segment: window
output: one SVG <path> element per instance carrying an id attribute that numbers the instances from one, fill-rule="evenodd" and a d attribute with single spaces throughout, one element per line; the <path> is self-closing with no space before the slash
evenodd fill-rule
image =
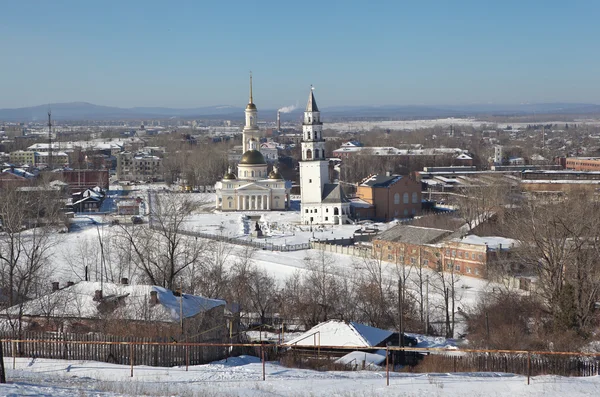
<path id="1" fill-rule="evenodd" d="M 309 183 L 312 183 L 312 179 L 309 179 Z"/>
<path id="2" fill-rule="evenodd" d="M 460 265 L 456 265 L 455 268 L 456 271 L 460 271 Z"/>
<path id="3" fill-rule="evenodd" d="M 408 214 L 408 210 L 406 209 L 404 209 L 404 216 L 407 216 Z"/>
<path id="4" fill-rule="evenodd" d="M 456 250 L 452 250 L 452 255 L 451 253 L 452 257 L 456 257 Z"/>
<path id="5" fill-rule="evenodd" d="M 394 203 L 395 205 L 400 204 L 400 197 L 399 193 L 395 193 L 394 196 Z"/>
<path id="6" fill-rule="evenodd" d="M 325 217 L 325 221 L 328 221 L 328 217 Z"/>
<path id="7" fill-rule="evenodd" d="M 475 268 L 475 274 L 478 275 L 479 275 L 479 269 L 477 268 Z"/>
<path id="8" fill-rule="evenodd" d="M 458 257 L 461 258 L 463 257 L 463 252 L 461 251 L 458 252 Z"/>
<path id="9" fill-rule="evenodd" d="M 429 261 L 428 259 L 424 259 L 423 261 L 423 265 L 425 266 L 429 266 Z"/>
<path id="10" fill-rule="evenodd" d="M 471 272 L 471 268 L 470 267 L 466 267 L 466 273 L 470 274 Z"/>
<path id="11" fill-rule="evenodd" d="M 451 270 L 452 268 L 452 263 L 447 263 L 447 265 L 446 265 L 448 270 Z"/>
<path id="12" fill-rule="evenodd" d="M 306 208 L 305 213 L 308 213 L 310 211 L 307 209 Z"/>
<path id="13" fill-rule="evenodd" d="M 483 255 L 482 254 L 478 254 L 478 258 L 480 262 L 481 261 L 483 260 Z"/>
<path id="14" fill-rule="evenodd" d="M 228 203 L 228 207 L 231 208 L 232 208 L 232 203 L 230 200 Z"/>
<path id="15" fill-rule="evenodd" d="M 409 202 L 409 195 L 408 193 L 404 193 L 403 196 L 403 202 L 404 204 L 408 204 Z"/>
<path id="16" fill-rule="evenodd" d="M 412 195 L 412 203 L 414 204 L 418 203 L 418 194 L 415 192 L 413 192 Z"/>
<path id="17" fill-rule="evenodd" d="M 390 245 L 388 245 L 387 248 L 388 250 L 392 250 L 392 246 Z"/>
<path id="18" fill-rule="evenodd" d="M 329 211 L 329 208 L 326 208 L 326 213 L 330 212 Z"/>
<path id="19" fill-rule="evenodd" d="M 254 177 L 255 175 L 255 171 L 251 171 L 251 176 Z"/>
<path id="20" fill-rule="evenodd" d="M 387 258 L 389 259 L 387 260 L 392 260 L 393 259 L 393 255 L 392 254 L 388 254 Z"/>
<path id="21" fill-rule="evenodd" d="M 417 264 L 416 263 L 416 259 L 415 257 L 411 257 L 410 260 L 411 265 Z"/>

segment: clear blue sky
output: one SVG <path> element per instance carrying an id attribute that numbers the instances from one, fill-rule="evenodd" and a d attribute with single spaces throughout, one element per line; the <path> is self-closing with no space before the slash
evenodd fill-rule
<path id="1" fill-rule="evenodd" d="M 347 1 L 235 1 L 218 0 L 174 1 L 0 0 L 0 108 L 26 106 L 58 102 L 85 101 L 103 105 L 192 107 L 224 104 L 242 106 L 247 102 L 247 71 L 254 72 L 255 100 L 260 110 L 305 102 L 310 83 L 314 85 L 319 106 L 405 104 L 439 104 L 563 102 L 600 102 L 600 1 L 531 0 Z"/>

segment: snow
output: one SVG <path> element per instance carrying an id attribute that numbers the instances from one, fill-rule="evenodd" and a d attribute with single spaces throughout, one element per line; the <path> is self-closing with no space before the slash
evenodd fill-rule
<path id="1" fill-rule="evenodd" d="M 338 320 L 331 320 L 319 324 L 298 337 L 289 341 L 285 344 L 292 346 L 342 346 L 369 347 L 376 346 L 394 333 L 354 322 L 346 322 Z"/>
<path id="2" fill-rule="evenodd" d="M 385 353 L 385 350 L 382 354 L 363 352 L 365 351 L 353 351 L 341 357 L 334 362 L 338 364 L 352 365 L 358 368 L 362 368 L 363 362 L 365 363 L 365 368 L 374 369 L 381 369 L 377 367 L 386 361 Z"/>
<path id="3" fill-rule="evenodd" d="M 467 397 L 490 396 L 546 396 L 550 397 L 567 396 L 587 396 L 600 395 L 600 377 L 570 378 L 555 376 L 539 376 L 531 378 L 531 385 L 527 385 L 527 377 L 502 373 L 433 373 L 427 374 L 390 372 L 390 386 L 386 386 L 386 371 L 318 371 L 283 367 L 276 362 L 267 362 L 265 366 L 266 380 L 262 382 L 262 364 L 258 358 L 250 356 L 240 356 L 203 365 L 189 367 L 187 373 L 184 366 L 171 368 L 136 366 L 130 378 L 130 366 L 98 362 L 16 358 L 16 369 L 12 370 L 12 358 L 5 358 L 9 384 L 0 385 L 0 395 L 7 396 L 138 396 L 142 395 L 163 396 L 230 396 L 251 397 L 274 396 L 383 396 L 456 396 Z"/>
<path id="4" fill-rule="evenodd" d="M 461 243 L 479 245 L 487 245 L 489 249 L 495 250 L 501 247 L 506 248 L 510 248 L 518 245 L 518 241 L 513 239 L 495 236 L 484 236 L 482 237 L 474 235 L 468 235 L 463 238 L 453 240 Z"/>

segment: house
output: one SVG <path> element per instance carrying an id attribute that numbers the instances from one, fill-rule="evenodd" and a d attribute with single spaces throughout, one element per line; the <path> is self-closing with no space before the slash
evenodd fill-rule
<path id="1" fill-rule="evenodd" d="M 140 215 L 140 205 L 141 199 L 136 199 L 134 200 L 120 200 L 117 204 L 117 215 Z"/>
<path id="2" fill-rule="evenodd" d="M 389 221 L 395 218 L 406 218 L 421 214 L 421 183 L 418 182 L 406 176 L 387 174 L 385 175 L 371 175 L 357 184 L 357 188 L 356 195 L 358 199 L 373 206 L 372 216 L 372 220 Z M 361 207 L 354 206 L 354 218 L 366 219 L 367 211 L 361 212 Z M 361 216 L 357 216 L 357 211 Z"/>
<path id="3" fill-rule="evenodd" d="M 74 212 L 98 212 L 104 200 L 105 196 L 104 190 L 99 187 L 96 187 L 92 189 L 87 189 L 79 192 L 73 193 L 71 197 L 71 205 Z"/>
<path id="4" fill-rule="evenodd" d="M 196 295 L 182 294 L 157 286 L 149 285 L 129 285 L 127 279 L 123 279 L 121 284 L 84 281 L 76 283 L 69 282 L 65 287 L 59 289 L 59 283 L 54 281 L 51 293 L 10 308 L 0 312 L 0 317 L 16 319 L 20 314 L 26 331 L 97 332 L 115 335 L 173 336 L 180 335 L 183 327 L 184 333 L 192 335 L 202 334 L 203 340 L 224 341 L 226 335 L 225 316 L 226 301 L 216 299 L 210 299 Z"/>
<path id="5" fill-rule="evenodd" d="M 332 348 L 348 346 L 357 347 L 380 347 L 385 346 L 386 341 L 393 336 L 393 332 L 353 322 L 349 322 L 338 320 L 330 320 L 319 324 L 297 337 L 285 343 L 286 346 L 294 347 L 317 348 L 323 346 Z"/>

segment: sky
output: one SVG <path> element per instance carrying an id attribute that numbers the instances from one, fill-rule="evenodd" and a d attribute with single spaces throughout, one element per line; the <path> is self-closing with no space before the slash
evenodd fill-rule
<path id="1" fill-rule="evenodd" d="M 460 0 L 383 1 L 379 0 L 262 1 L 192 1 L 116 0 L 88 1 L 0 0 L 0 109 L 53 103 L 83 101 L 101 105 L 127 107 L 141 106 L 196 107 L 218 105 L 244 106 L 248 99 L 248 74 L 251 69 L 254 77 L 254 100 L 260 110 L 304 103 L 312 83 L 319 106 L 510 104 L 564 102 L 600 103 L 599 1 L 557 0 L 478 1 Z"/>

